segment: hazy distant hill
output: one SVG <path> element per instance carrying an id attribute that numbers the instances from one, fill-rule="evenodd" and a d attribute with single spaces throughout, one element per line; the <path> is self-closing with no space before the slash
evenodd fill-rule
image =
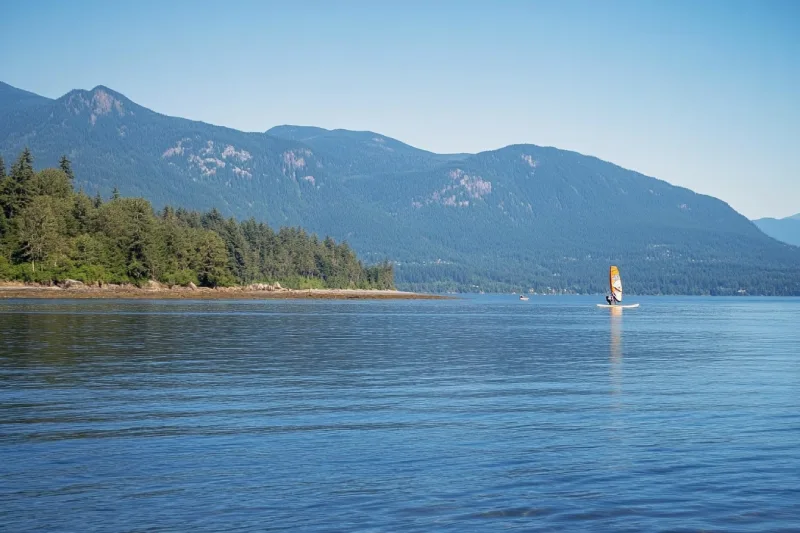
<path id="1" fill-rule="evenodd" d="M 115 185 L 125 195 L 142 195 L 159 207 L 167 203 L 197 208 L 218 207 L 224 214 L 262 219 L 274 226 L 296 225 L 349 242 L 363 258 L 376 261 L 389 258 L 397 262 L 397 280 L 400 287 L 433 290 L 543 290 L 604 291 L 609 263 L 619 264 L 628 290 L 643 292 L 729 294 L 744 289 L 751 293 L 779 294 L 800 293 L 800 250 L 769 239 L 753 224 L 723 202 L 579 153 L 530 145 L 517 145 L 478 154 L 435 154 L 376 133 L 281 125 L 264 133 L 249 133 L 155 113 L 104 87 L 73 91 L 54 101 L 2 85 L 0 92 L 0 151 L 9 165 L 25 145 L 32 149 L 38 166 L 55 165 L 63 152 L 72 159 L 78 185 L 93 194 L 97 189 L 107 196 Z"/>
<path id="2" fill-rule="evenodd" d="M 800 214 L 780 219 L 770 218 L 762 218 L 753 221 L 764 233 L 780 241 L 800 247 Z"/>

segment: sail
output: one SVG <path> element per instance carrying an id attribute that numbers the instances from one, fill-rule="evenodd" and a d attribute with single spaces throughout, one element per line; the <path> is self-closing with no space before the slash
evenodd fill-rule
<path id="1" fill-rule="evenodd" d="M 618 268 L 615 266 L 610 266 L 610 282 L 611 294 L 615 301 L 622 302 L 622 284 L 621 279 Z"/>

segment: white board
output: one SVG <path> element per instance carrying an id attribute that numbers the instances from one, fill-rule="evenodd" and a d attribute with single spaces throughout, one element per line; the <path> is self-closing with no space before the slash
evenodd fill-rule
<path id="1" fill-rule="evenodd" d="M 615 305 L 601 304 L 597 304 L 596 303 L 597 307 L 608 308 L 638 308 L 640 304 L 638 303 L 634 303 L 636 304 L 629 304 L 623 305 L 619 304 Z"/>

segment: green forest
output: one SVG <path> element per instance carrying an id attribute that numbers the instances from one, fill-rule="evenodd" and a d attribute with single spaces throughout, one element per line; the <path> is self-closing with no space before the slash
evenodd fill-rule
<path id="1" fill-rule="evenodd" d="M 141 286 L 151 280 L 170 285 L 195 285 L 213 287 L 278 282 L 288 288 L 339 288 L 394 289 L 394 269 L 388 261 L 372 266 L 364 266 L 347 243 L 337 243 L 331 238 L 320 239 L 300 228 L 282 227 L 277 232 L 267 225 L 251 219 L 239 222 L 233 218 L 225 218 L 215 208 L 206 213 L 167 206 L 156 213 L 147 199 L 122 197 L 116 189 L 109 200 L 74 190 L 71 162 L 63 155 L 59 167 L 34 171 L 32 153 L 26 148 L 6 173 L 5 163 L 0 157 L 0 280 L 17 280 L 47 284 L 72 279 L 88 283 L 130 283 Z"/>

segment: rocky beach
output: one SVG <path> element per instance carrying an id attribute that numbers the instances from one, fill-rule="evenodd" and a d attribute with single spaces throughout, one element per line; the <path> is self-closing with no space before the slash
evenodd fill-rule
<path id="1" fill-rule="evenodd" d="M 243 286 L 208 288 L 192 285 L 184 286 L 168 286 L 152 281 L 141 287 L 130 284 L 100 284 L 88 285 L 76 280 L 67 280 L 63 283 L 51 286 L 16 282 L 0 282 L 0 299 L 23 298 L 50 298 L 83 299 L 97 298 L 120 299 L 444 299 L 448 296 L 389 290 L 357 289 L 293 289 L 282 287 L 279 283 L 271 284 L 254 284 Z"/>

